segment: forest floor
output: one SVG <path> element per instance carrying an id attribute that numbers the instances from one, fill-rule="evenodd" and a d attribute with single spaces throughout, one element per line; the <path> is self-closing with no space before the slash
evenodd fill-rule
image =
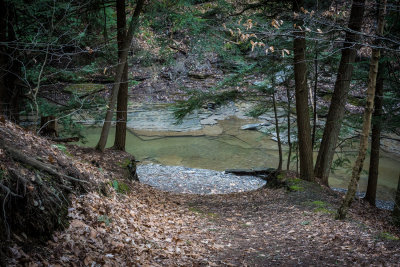
<path id="1" fill-rule="evenodd" d="M 391 225 L 389 212 L 371 207 L 362 201 L 356 201 L 351 209 L 347 220 L 339 221 L 334 219 L 334 213 L 342 196 L 316 184 L 299 181 L 290 193 L 285 189 L 272 189 L 264 188 L 249 192 L 217 195 L 176 194 L 161 191 L 140 183 L 124 180 L 122 174 L 126 172 L 124 163 L 127 153 L 108 150 L 103 154 L 97 152 L 92 149 L 69 146 L 68 151 L 71 157 L 96 167 L 110 177 L 114 188 L 107 197 L 93 191 L 84 195 L 72 195 L 72 206 L 68 209 L 70 221 L 69 227 L 54 234 L 52 240 L 41 246 L 28 250 L 16 245 L 11 248 L 12 258 L 11 265 L 42 266 L 227 266 L 322 265 L 397 265 L 400 261 L 400 231 Z"/>

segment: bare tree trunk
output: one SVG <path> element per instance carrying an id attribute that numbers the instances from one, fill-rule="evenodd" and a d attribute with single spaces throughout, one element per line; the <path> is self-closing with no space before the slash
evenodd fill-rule
<path id="1" fill-rule="evenodd" d="M 288 108 L 287 117 L 288 123 L 287 121 L 288 129 L 288 137 L 287 139 L 289 148 L 288 149 L 287 167 L 286 165 L 287 172 L 290 168 L 290 163 L 292 146 L 291 139 L 291 123 L 290 119 L 291 109 L 291 103 L 290 105 L 291 100 L 289 87 L 290 86 L 286 85 L 286 91 L 288 103 Z"/>
<path id="2" fill-rule="evenodd" d="M 119 150 L 125 151 L 126 135 L 127 112 L 128 98 L 128 63 L 126 63 L 123 73 L 117 99 L 117 116 L 115 139 L 113 148 Z M 118 46 L 119 52 L 117 53 L 121 56 L 122 47 L 125 36 L 126 20 L 125 0 L 117 0 L 117 36 Z"/>
<path id="3" fill-rule="evenodd" d="M 16 19 L 14 15 L 15 7 L 10 1 L 6 2 L 4 0 L 0 0 L 0 114 L 4 114 L 11 120 L 15 122 L 19 122 L 20 101 L 21 91 L 21 86 L 17 83 L 19 79 L 21 70 L 21 62 L 9 56 L 15 54 L 15 51 L 11 51 L 6 43 L 16 41 L 16 35 L 14 29 L 16 27 L 15 23 Z"/>
<path id="4" fill-rule="evenodd" d="M 374 105 L 374 101 L 379 59 L 380 57 L 380 50 L 377 48 L 373 48 L 372 53 L 370 64 L 369 76 L 367 94 L 367 101 L 364 113 L 362 133 L 360 139 L 360 144 L 358 156 L 352 170 L 352 175 L 345 198 L 340 206 L 338 211 L 337 218 L 342 219 L 346 217 L 348 210 L 355 196 L 356 191 L 366 154 L 368 143 L 368 139 L 371 123 L 372 114 Z M 379 8 L 378 22 L 377 31 L 376 31 L 378 36 L 382 35 L 383 31 L 385 11 L 386 9 L 386 0 L 384 0 L 382 8 Z"/>
<path id="5" fill-rule="evenodd" d="M 397 189 L 395 198 L 394 209 L 392 215 L 393 221 L 395 225 L 400 226 L 400 174 L 399 177 Z"/>
<path id="6" fill-rule="evenodd" d="M 6 5 L 4 0 L 0 0 L 0 114 L 7 115 L 8 111 L 9 97 L 9 93 L 5 79 L 7 73 L 6 71 L 8 67 L 7 52 L 7 46 L 5 45 L 7 41 L 7 18 Z"/>
<path id="7" fill-rule="evenodd" d="M 108 43 L 108 39 L 107 26 L 107 19 L 106 8 L 106 4 L 104 0 L 103 1 L 103 13 L 104 19 L 103 32 L 104 40 L 106 44 Z M 126 26 L 126 18 L 125 20 L 125 24 Z M 125 26 L 124 28 L 125 31 Z M 118 17 L 118 15 L 116 16 Z M 116 19 L 118 20 L 118 18 Z M 117 22 L 118 25 L 118 21 Z M 117 12 L 118 14 L 118 11 Z M 118 26 L 117 27 L 118 29 Z M 118 37 L 117 38 L 118 40 Z"/>
<path id="8" fill-rule="evenodd" d="M 322 184 L 328 185 L 328 178 L 334 154 L 337 141 L 339 134 L 345 111 L 345 106 L 347 99 L 351 78 L 353 71 L 353 65 L 356 55 L 356 44 L 359 38 L 358 33 L 361 28 L 365 5 L 365 0 L 354 0 L 352 5 L 349 23 L 349 27 L 350 31 L 347 32 L 345 42 L 343 46 L 341 59 L 335 84 L 334 91 L 331 102 L 321 144 L 317 158 L 317 161 L 315 167 L 315 176 L 321 179 Z"/>
<path id="9" fill-rule="evenodd" d="M 143 6 L 145 0 L 138 0 L 135 10 L 133 15 L 122 47 L 123 47 L 120 59 L 119 57 L 114 84 L 112 89 L 108 107 L 104 123 L 101 134 L 100 139 L 96 147 L 97 150 L 104 151 L 107 141 L 113 115 L 113 112 L 123 74 L 124 69 L 127 61 L 128 55 L 129 50 L 133 35 L 137 28 L 139 23 L 139 16 Z"/>
<path id="10" fill-rule="evenodd" d="M 276 104 L 275 89 L 273 92 L 273 106 L 275 121 L 275 127 L 277 139 L 278 145 L 279 157 L 279 161 L 277 169 L 279 172 L 282 168 L 282 164 L 283 160 L 282 153 L 282 146 L 280 137 L 279 124 L 277 111 Z"/>
<path id="11" fill-rule="evenodd" d="M 313 101 L 313 120 L 312 139 L 312 148 L 314 148 L 315 144 L 316 135 L 317 119 L 317 98 L 318 78 L 318 49 L 316 46 L 315 48 L 314 67 L 315 67 L 314 72 L 314 85 L 313 96 L 314 94 Z"/>
<path id="12" fill-rule="evenodd" d="M 382 118 L 383 98 L 383 68 L 384 66 L 381 62 L 379 65 L 378 75 L 375 94 L 373 119 L 371 147 L 371 153 L 370 158 L 369 171 L 368 184 L 366 193 L 365 198 L 371 205 L 375 206 L 376 202 L 376 196 L 378 176 L 379 163 L 380 145 L 380 140 L 382 124 L 381 122 Z"/>
<path id="13" fill-rule="evenodd" d="M 296 145 L 296 173 L 299 173 L 299 151 L 298 142 Z"/>
<path id="14" fill-rule="evenodd" d="M 315 144 L 316 135 L 317 121 L 317 98 L 318 78 L 318 51 L 319 53 L 318 47 L 318 43 L 316 42 L 314 47 L 315 51 L 314 60 L 314 81 L 313 96 L 314 94 L 313 101 L 313 119 L 312 138 L 312 147 L 314 150 Z M 318 13 L 319 7 L 319 1 L 317 1 L 316 6 L 316 10 Z"/>
<path id="15" fill-rule="evenodd" d="M 313 162 L 313 155 L 311 137 L 311 131 L 309 115 L 308 102 L 307 77 L 307 65 L 305 59 L 306 45 L 305 32 L 299 28 L 294 30 L 294 40 L 293 44 L 294 50 L 294 64 L 295 84 L 296 104 L 296 108 L 298 132 L 298 141 L 300 156 L 300 177 L 305 180 L 314 181 Z M 302 0 L 293 0 L 293 12 L 299 12 L 301 7 L 303 7 L 304 1 Z M 302 20 L 295 21 L 295 25 L 302 25 Z"/>

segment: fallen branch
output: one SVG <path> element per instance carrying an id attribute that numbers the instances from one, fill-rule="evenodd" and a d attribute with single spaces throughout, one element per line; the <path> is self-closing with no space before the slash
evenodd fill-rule
<path id="1" fill-rule="evenodd" d="M 85 183 L 89 184 L 89 182 L 70 176 L 63 174 L 60 173 L 51 168 L 50 166 L 39 161 L 35 159 L 29 157 L 20 151 L 13 147 L 8 145 L 3 141 L 5 140 L 1 140 L 1 143 L 5 150 L 8 151 L 12 158 L 23 163 L 25 163 L 31 165 L 31 166 L 44 171 L 52 175 L 56 176 L 60 178 L 64 178 L 68 180 L 80 183 Z"/>
<path id="2" fill-rule="evenodd" d="M 229 173 L 237 175 L 246 175 L 253 176 L 268 175 L 276 171 L 275 169 L 271 168 L 257 168 L 253 169 L 227 169 L 226 168 L 225 173 Z"/>

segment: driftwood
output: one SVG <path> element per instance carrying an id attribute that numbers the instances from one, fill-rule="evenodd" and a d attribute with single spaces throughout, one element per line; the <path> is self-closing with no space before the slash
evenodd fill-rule
<path id="1" fill-rule="evenodd" d="M 226 168 L 225 173 L 229 173 L 241 176 L 245 175 L 254 176 L 262 176 L 269 175 L 275 172 L 277 170 L 273 168 L 255 168 L 253 169 L 227 169 Z"/>
<path id="2" fill-rule="evenodd" d="M 227 169 L 226 168 L 225 173 L 229 173 L 234 174 L 240 176 L 255 176 L 260 178 L 266 181 L 267 182 L 265 186 L 266 187 L 274 188 L 281 187 L 288 187 L 288 182 L 285 176 L 280 177 L 281 172 L 276 169 L 272 168 L 255 168 L 253 169 Z"/>

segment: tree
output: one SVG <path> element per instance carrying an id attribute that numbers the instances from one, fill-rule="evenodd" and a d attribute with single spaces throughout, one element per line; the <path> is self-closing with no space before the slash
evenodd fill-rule
<path id="1" fill-rule="evenodd" d="M 339 135 L 345 111 L 345 107 L 350 86 L 350 83 L 353 71 L 353 64 L 355 60 L 359 33 L 361 29 L 365 6 L 365 0 L 354 0 L 352 5 L 348 27 L 349 29 L 346 33 L 345 42 L 343 46 L 341 59 L 335 84 L 334 91 L 330 105 L 322 140 L 315 167 L 315 176 L 321 179 L 322 184 L 328 185 L 328 178 L 335 150 L 335 148 Z"/>
<path id="2" fill-rule="evenodd" d="M 361 135 L 358 155 L 353 167 L 352 172 L 352 176 L 348 188 L 346 195 L 338 211 L 337 217 L 340 219 L 344 219 L 351 204 L 354 198 L 363 165 L 365 159 L 368 143 L 368 139 L 371 123 L 372 114 L 374 105 L 374 101 L 379 59 L 380 57 L 380 49 L 375 47 L 372 50 L 372 54 L 370 62 L 370 66 L 368 82 L 367 97 L 367 102 L 365 108 L 364 114 L 362 131 Z M 378 17 L 378 23 L 376 32 L 378 36 L 382 36 L 384 24 L 384 19 L 386 8 L 386 0 L 383 0 L 383 5 L 379 8 Z M 377 36 L 376 40 L 379 38 Z"/>
<path id="3" fill-rule="evenodd" d="M 12 54 L 17 52 L 15 49 L 9 48 L 7 44 L 16 40 L 16 35 L 14 27 L 15 17 L 15 12 L 13 4 L 4 0 L 0 0 L 0 114 L 4 114 L 10 119 L 18 122 L 19 118 L 21 87 L 18 83 L 20 74 L 20 69 L 21 65 L 19 61 L 14 58 Z"/>
<path id="4" fill-rule="evenodd" d="M 376 200 L 376 196 L 378 176 L 379 165 L 380 147 L 380 143 L 382 127 L 382 120 L 383 98 L 383 86 L 384 82 L 383 75 L 383 70 L 384 64 L 380 63 L 378 69 L 378 74 L 375 94 L 374 105 L 372 133 L 371 148 L 370 160 L 369 169 L 368 184 L 366 194 L 364 198 L 372 205 L 375 206 Z"/>
<path id="5" fill-rule="evenodd" d="M 393 221 L 395 225 L 400 226 L 400 174 L 399 176 L 398 184 L 397 188 L 395 200 L 393 214 L 392 212 Z"/>
<path id="6" fill-rule="evenodd" d="M 122 50 L 118 60 L 118 63 L 114 83 L 109 101 L 109 103 L 99 142 L 96 147 L 97 150 L 104 151 L 107 141 L 113 115 L 114 108 L 123 75 L 127 60 L 130 46 L 134 33 L 138 27 L 139 21 L 139 17 L 144 4 L 144 0 L 138 0 L 136 6 L 134 13 L 132 16 L 127 33 L 122 46 Z"/>
<path id="7" fill-rule="evenodd" d="M 288 150 L 287 163 L 286 170 L 289 171 L 290 169 L 290 165 L 292 149 L 291 132 L 291 101 L 290 90 L 288 84 L 285 84 L 286 89 L 287 103 L 287 128 L 287 134 Z"/>
<path id="8" fill-rule="evenodd" d="M 300 177 L 305 180 L 312 181 L 314 180 L 313 165 L 313 157 L 310 122 L 309 116 L 308 101 L 307 78 L 307 68 L 305 52 L 306 52 L 306 47 L 305 32 L 301 29 L 302 21 L 295 18 L 295 24 L 297 27 L 294 32 L 294 39 L 293 43 L 294 53 L 294 65 L 295 85 L 296 107 L 298 134 L 298 138 L 300 157 Z M 304 2 L 303 0 L 293 0 L 293 11 L 297 13 L 299 12 L 303 6 Z"/>
<path id="9" fill-rule="evenodd" d="M 117 117 L 115 138 L 114 145 L 114 149 L 125 151 L 126 135 L 127 112 L 128 98 L 128 62 L 126 62 L 123 72 L 117 99 Z M 124 38 L 125 40 L 126 26 L 126 19 L 125 0 L 116 0 L 117 20 L 117 31 L 118 53 L 118 57 L 120 58 L 122 53 Z"/>
<path id="10" fill-rule="evenodd" d="M 282 170 L 283 155 L 282 150 L 282 144 L 280 136 L 279 126 L 279 122 L 278 117 L 276 103 L 275 89 L 274 87 L 272 92 L 273 102 L 273 107 L 275 122 L 275 129 L 277 140 L 278 146 L 279 160 L 277 170 L 280 171 Z"/>

